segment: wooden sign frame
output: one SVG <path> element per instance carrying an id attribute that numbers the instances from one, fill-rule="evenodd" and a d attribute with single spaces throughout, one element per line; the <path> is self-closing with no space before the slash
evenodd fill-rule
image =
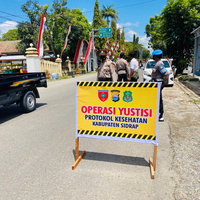
<path id="1" fill-rule="evenodd" d="M 153 158 L 151 156 L 149 159 L 151 178 L 154 179 L 155 175 L 156 166 L 157 152 L 157 142 L 158 122 L 159 112 L 160 92 L 161 84 L 159 83 L 129 83 L 127 82 L 123 83 L 117 82 L 119 83 L 109 82 L 77 82 L 75 87 L 79 86 L 84 87 L 90 86 L 99 87 L 105 87 L 106 90 L 106 86 L 111 87 L 125 87 L 132 88 L 130 87 L 149 88 L 155 88 L 157 89 L 157 93 L 156 116 L 156 136 L 153 137 L 143 133 L 143 135 L 137 134 L 130 136 L 131 134 L 126 133 L 122 133 L 122 135 L 125 134 L 125 138 L 119 139 L 114 138 L 114 140 L 131 141 L 126 137 L 134 138 L 133 142 L 149 143 L 154 145 L 154 149 Z M 77 125 L 77 96 L 76 97 L 76 129 L 75 150 L 75 162 L 72 166 L 72 170 L 74 170 L 82 159 L 86 153 L 85 149 L 79 156 L 79 137 L 84 137 L 91 138 L 94 136 L 98 139 L 113 139 L 113 137 L 115 137 L 114 133 L 108 131 L 108 132 L 103 133 L 103 131 L 102 131 L 95 136 L 96 132 L 99 132 L 97 131 L 83 131 L 79 132 Z M 145 140 L 151 140 L 153 139 L 155 141 L 144 141 Z M 137 140 L 141 138 L 143 141 L 139 141 Z M 107 137 L 100 137 L 98 136 L 101 135 Z M 77 94 L 77 87 L 76 89 L 76 96 Z"/>
<path id="2" fill-rule="evenodd" d="M 72 170 L 76 170 L 75 169 L 86 153 L 85 149 L 81 154 L 80 156 L 79 153 L 79 138 L 76 138 L 75 141 L 75 162 L 72 166 Z M 154 151 L 153 160 L 151 156 L 149 159 L 150 168 L 151 178 L 154 179 L 155 175 L 154 171 L 156 170 L 156 166 L 157 150 L 157 146 L 154 146 Z"/>

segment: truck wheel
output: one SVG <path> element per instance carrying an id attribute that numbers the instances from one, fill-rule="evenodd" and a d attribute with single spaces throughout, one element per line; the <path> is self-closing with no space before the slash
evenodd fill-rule
<path id="1" fill-rule="evenodd" d="M 34 92 L 30 91 L 28 91 L 28 93 L 27 91 L 21 99 L 20 104 L 22 110 L 27 113 L 32 111 L 35 110 L 36 106 L 36 98 Z"/>

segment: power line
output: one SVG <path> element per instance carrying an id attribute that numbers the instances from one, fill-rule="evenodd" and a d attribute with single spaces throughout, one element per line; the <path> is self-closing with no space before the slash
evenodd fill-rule
<path id="1" fill-rule="evenodd" d="M 2 24 L 13 25 L 12 22 L 8 21 L 10 22 L 0 22 Z M 15 21 L 11 20 L 14 22 L 17 22 Z"/>
<path id="2" fill-rule="evenodd" d="M 20 23 L 15 20 L 13 20 L 11 19 L 6 17 L 0 16 L 0 18 L 6 19 L 10 21 L 16 21 L 18 23 Z"/>
<path id="3" fill-rule="evenodd" d="M 137 3 L 135 4 L 128 5 L 117 7 L 115 8 L 117 9 L 121 8 L 128 7 L 136 5 L 139 5 L 152 2 L 157 0 L 149 0 L 149 1 Z"/>
<path id="4" fill-rule="evenodd" d="M 152 2 L 157 0 L 149 0 L 149 1 L 137 3 L 123 6 L 117 7 L 115 8 L 118 9 L 127 7 L 134 6 L 144 4 Z M 94 12 L 94 10 L 92 11 L 86 11 L 82 13 L 87 13 Z"/>
<path id="5" fill-rule="evenodd" d="M 0 22 L 0 23 L 8 25 L 14 25 L 12 24 L 11 23 L 10 21 L 17 22 L 15 23 L 26 25 L 24 26 L 29 26 L 36 25 L 37 27 L 37 24 L 36 23 L 30 24 L 25 23 L 16 21 L 11 19 L 7 18 L 9 21 L 10 22 Z M 4 18 L 6 17 L 1 17 L 0 15 L 0 18 Z"/>
<path id="6" fill-rule="evenodd" d="M 16 15 L 5 12 L 0 10 L 1 13 L 7 14 L 11 16 L 13 16 L 19 18 L 26 19 L 27 21 L 27 18 L 21 17 L 19 16 L 21 15 Z"/>
<path id="7" fill-rule="evenodd" d="M 10 15 L 5 15 L 2 17 L 10 17 Z M 21 16 L 27 16 L 25 15 L 18 15 Z"/>

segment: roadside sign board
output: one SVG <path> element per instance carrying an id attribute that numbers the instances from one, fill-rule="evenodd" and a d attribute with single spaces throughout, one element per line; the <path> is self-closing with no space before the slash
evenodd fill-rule
<path id="1" fill-rule="evenodd" d="M 159 111 L 160 83 L 148 83 L 118 82 L 77 82 L 76 87 L 76 138 L 82 137 L 104 139 L 127 141 L 153 144 L 157 146 L 158 119 Z"/>
<path id="2" fill-rule="evenodd" d="M 106 37 L 112 37 L 112 28 L 99 28 L 99 38 L 106 38 L 104 37 L 108 38 Z"/>

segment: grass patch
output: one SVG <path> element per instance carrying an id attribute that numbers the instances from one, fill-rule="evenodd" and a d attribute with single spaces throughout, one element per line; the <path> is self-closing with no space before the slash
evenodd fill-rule
<path id="1" fill-rule="evenodd" d="M 188 81 L 189 79 L 188 75 L 177 75 L 178 80 L 181 81 Z"/>
<path id="2" fill-rule="evenodd" d="M 194 100 L 196 99 L 189 101 L 190 102 L 196 105 L 196 104 L 200 104 L 200 100 Z"/>

